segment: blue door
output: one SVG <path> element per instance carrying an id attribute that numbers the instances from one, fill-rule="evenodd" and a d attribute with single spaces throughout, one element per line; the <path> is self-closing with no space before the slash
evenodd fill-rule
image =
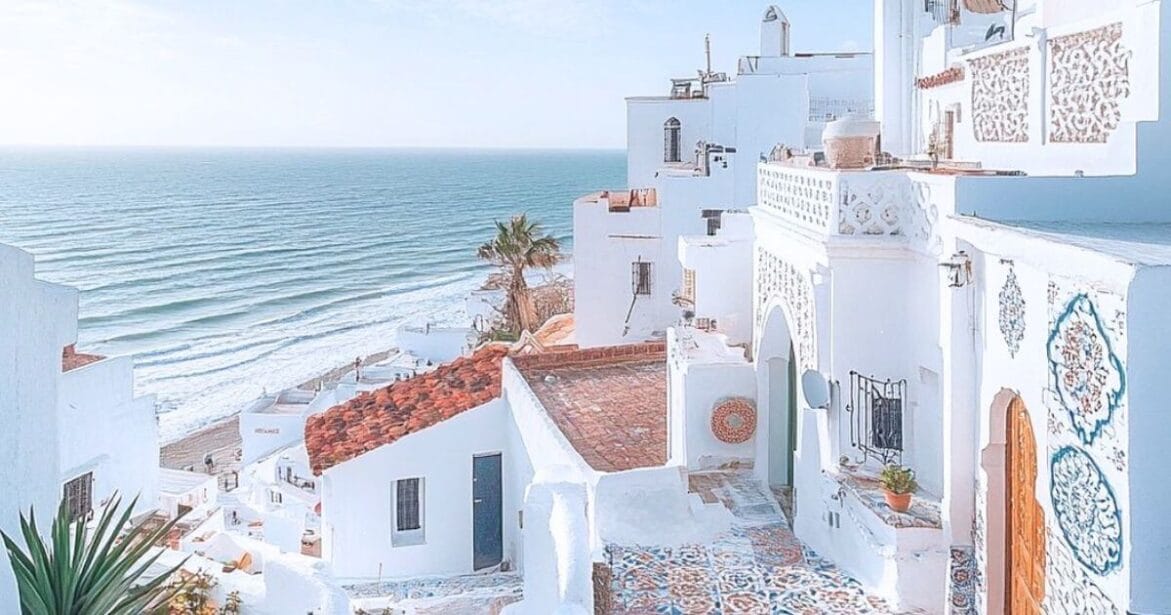
<path id="1" fill-rule="evenodd" d="M 502 524 L 501 454 L 473 456 L 473 530 L 474 534 L 473 557 L 473 568 L 478 570 L 494 566 L 500 563 L 503 557 Z"/>

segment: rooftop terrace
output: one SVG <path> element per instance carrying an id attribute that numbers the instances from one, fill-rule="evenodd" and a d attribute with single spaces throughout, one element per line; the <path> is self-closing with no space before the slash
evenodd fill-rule
<path id="1" fill-rule="evenodd" d="M 664 343 L 645 343 L 583 350 L 512 357 L 514 363 L 543 406 L 575 449 L 592 468 L 601 472 L 612 472 L 663 465 L 667 459 L 666 357 Z"/>

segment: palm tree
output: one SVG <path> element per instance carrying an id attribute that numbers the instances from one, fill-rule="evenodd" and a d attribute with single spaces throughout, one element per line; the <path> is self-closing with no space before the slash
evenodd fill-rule
<path id="1" fill-rule="evenodd" d="M 135 523 L 129 523 L 137 498 L 120 512 L 120 499 L 116 494 L 106 505 L 92 531 L 83 520 L 73 523 L 67 504 L 63 501 L 52 524 L 47 541 L 38 530 L 34 513 L 31 509 L 27 518 L 21 513 L 20 524 L 25 549 L 6 533 L 0 532 L 16 578 L 22 613 L 26 615 L 133 615 L 141 613 L 166 613 L 166 601 L 183 587 L 182 583 L 167 585 L 172 575 L 181 567 L 183 562 L 150 580 L 143 581 L 144 574 L 162 555 L 162 549 L 152 555 L 149 551 L 171 532 L 178 518 L 153 530 L 148 529 L 149 518 Z"/>
<path id="2" fill-rule="evenodd" d="M 478 257 L 501 267 L 507 279 L 507 292 L 505 306 L 505 318 L 510 331 L 517 334 L 525 330 L 532 331 L 538 326 L 536 311 L 524 275 L 527 269 L 535 267 L 552 268 L 561 258 L 560 248 L 556 239 L 550 235 L 542 234 L 542 228 L 538 223 L 529 221 L 525 214 L 512 217 L 508 224 L 496 220 L 497 235 L 493 240 L 482 245 L 478 251 Z"/>

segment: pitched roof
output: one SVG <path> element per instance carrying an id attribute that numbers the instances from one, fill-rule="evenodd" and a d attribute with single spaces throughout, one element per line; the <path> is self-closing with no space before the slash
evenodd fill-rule
<path id="1" fill-rule="evenodd" d="M 67 372 L 104 359 L 105 357 L 100 355 L 76 352 L 75 345 L 72 344 L 64 347 L 62 354 L 62 371 Z"/>
<path id="2" fill-rule="evenodd" d="M 307 419 L 305 430 L 305 443 L 313 473 L 318 476 L 327 469 L 445 420 L 499 397 L 501 388 L 501 362 L 507 351 L 506 345 L 488 345 L 468 357 L 461 357 L 428 373 L 362 394 L 350 401 Z"/>

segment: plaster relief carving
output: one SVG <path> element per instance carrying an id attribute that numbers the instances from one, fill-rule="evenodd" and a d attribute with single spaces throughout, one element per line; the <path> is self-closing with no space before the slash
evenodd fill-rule
<path id="1" fill-rule="evenodd" d="M 1104 143 L 1120 123 L 1122 115 L 1120 101 L 1130 95 L 1130 69 L 1131 51 L 1121 44 L 1123 29 L 1120 22 L 1092 30 L 1054 38 L 1049 41 L 1050 141 L 1061 143 Z"/>
<path id="2" fill-rule="evenodd" d="M 973 75 L 972 96 L 973 129 L 975 138 L 982 142 L 1027 142 L 1029 138 L 1028 103 L 1030 88 L 1029 81 L 1030 75 L 1029 48 L 1024 47 L 973 59 L 970 63 Z"/>
<path id="3" fill-rule="evenodd" d="M 815 363 L 813 287 L 809 277 L 791 264 L 762 248 L 758 248 L 756 253 L 755 284 L 757 333 L 763 327 L 766 307 L 772 298 L 779 297 L 788 308 L 788 317 L 793 320 L 789 324 L 798 362 L 802 369 L 812 369 Z"/>

